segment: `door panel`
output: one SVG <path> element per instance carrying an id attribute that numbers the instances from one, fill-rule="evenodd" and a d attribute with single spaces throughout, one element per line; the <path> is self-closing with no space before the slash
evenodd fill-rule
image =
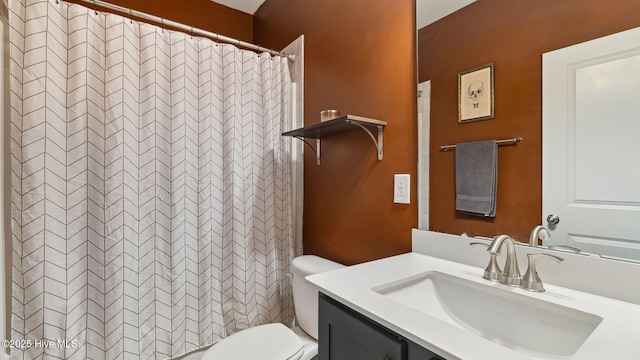
<path id="1" fill-rule="evenodd" d="M 637 207 L 640 201 L 640 167 L 634 165 L 638 163 L 637 157 L 640 153 L 640 70 L 640 54 L 621 57 L 615 56 L 603 58 L 575 69 L 575 77 L 569 81 L 575 81 L 575 117 L 571 120 L 575 122 L 575 159 L 576 173 L 570 184 L 575 184 L 575 201 L 593 204 L 602 203 L 613 205 Z"/>
<path id="2" fill-rule="evenodd" d="M 574 246 L 584 251 L 618 257 L 640 259 L 640 102 L 638 96 L 640 85 L 640 28 L 543 54 L 543 225 L 549 214 L 559 215 L 560 221 L 556 226 L 549 225 L 552 237 L 543 245 L 562 244 Z"/>

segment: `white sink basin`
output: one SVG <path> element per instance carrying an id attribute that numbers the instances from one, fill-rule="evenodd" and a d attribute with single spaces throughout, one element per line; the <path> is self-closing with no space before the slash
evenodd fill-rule
<path id="1" fill-rule="evenodd" d="M 435 271 L 430 271 L 375 287 L 373 291 L 455 326 L 466 330 L 525 355 L 546 359 L 550 356 L 565 357 L 572 356 L 602 321 L 601 317 L 588 313 L 530 297 L 505 287 L 480 283 Z"/>

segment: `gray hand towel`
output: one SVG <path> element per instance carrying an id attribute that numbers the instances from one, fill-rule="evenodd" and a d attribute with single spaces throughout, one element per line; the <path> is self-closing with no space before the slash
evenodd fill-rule
<path id="1" fill-rule="evenodd" d="M 456 170 L 456 210 L 475 215 L 490 217 L 495 217 L 496 211 L 497 176 L 497 144 L 496 140 L 461 143 L 456 145 L 455 172 Z"/>

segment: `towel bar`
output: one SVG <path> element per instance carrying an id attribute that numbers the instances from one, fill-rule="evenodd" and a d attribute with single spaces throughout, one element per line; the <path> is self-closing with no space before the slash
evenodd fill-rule
<path id="1" fill-rule="evenodd" d="M 496 141 L 498 145 L 517 145 L 521 143 L 522 143 L 523 139 L 522 137 L 518 137 L 514 138 L 501 140 Z M 457 148 L 456 147 L 456 145 L 442 145 L 440 148 L 441 150 L 446 151 Z"/>

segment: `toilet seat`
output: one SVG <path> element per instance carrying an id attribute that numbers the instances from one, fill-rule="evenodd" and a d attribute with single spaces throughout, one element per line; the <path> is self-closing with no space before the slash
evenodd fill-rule
<path id="1" fill-rule="evenodd" d="M 304 351 L 303 342 L 294 332 L 282 324 L 278 323 L 257 326 L 241 331 L 231 335 L 215 344 L 203 354 L 202 360 L 219 360 L 223 359 L 244 360 L 253 360 L 257 359 L 266 360 L 295 360 L 300 359 Z"/>

